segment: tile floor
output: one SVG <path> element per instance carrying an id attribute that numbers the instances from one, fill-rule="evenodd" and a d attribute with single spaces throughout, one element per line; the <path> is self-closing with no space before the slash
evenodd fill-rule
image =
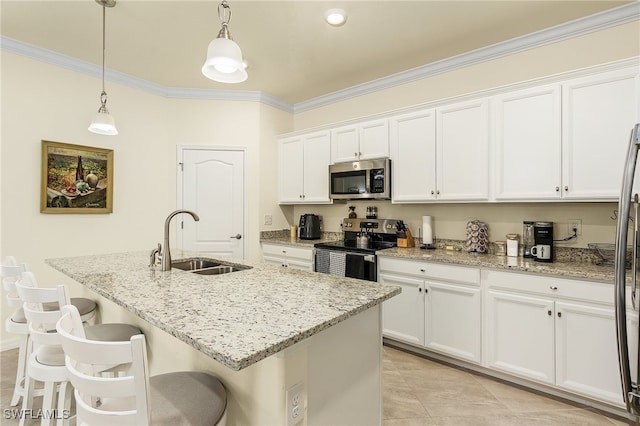
<path id="1" fill-rule="evenodd" d="M 529 425 L 539 426 L 598 425 L 607 426 L 628 424 L 621 419 L 606 416 L 591 409 L 566 403 L 517 388 L 489 378 L 449 366 L 385 346 L 383 360 L 383 385 L 384 389 L 383 408 L 383 426 L 470 425 L 474 426 Z M 1 385 L 0 400 L 3 411 L 0 425 L 18 425 L 18 420 L 7 418 L 14 381 L 17 358 L 17 349 L 0 352 L 0 375 Z M 40 424 L 36 419 L 28 419 L 27 426 Z"/>
<path id="2" fill-rule="evenodd" d="M 385 346 L 383 360 L 383 426 L 470 425 L 474 426 L 531 425 L 559 426 L 578 425 L 625 425 L 628 423 L 620 418 L 607 416 L 590 408 L 564 402 L 521 389 L 490 378 L 413 355 L 406 352 Z"/>

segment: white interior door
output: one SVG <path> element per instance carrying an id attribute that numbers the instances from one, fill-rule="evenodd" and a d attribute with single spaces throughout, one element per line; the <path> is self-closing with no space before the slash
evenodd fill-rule
<path id="1" fill-rule="evenodd" d="M 183 249 L 197 251 L 205 254 L 219 256 L 228 256 L 243 260 L 245 249 L 245 210 L 244 206 L 245 194 L 245 184 L 244 149 L 232 150 L 209 148 L 181 148 L 181 160 L 183 167 L 181 187 L 182 208 L 194 211 L 199 215 L 200 220 L 196 222 L 187 215 L 181 215 L 178 219 L 179 234 L 182 238 L 181 244 Z"/>

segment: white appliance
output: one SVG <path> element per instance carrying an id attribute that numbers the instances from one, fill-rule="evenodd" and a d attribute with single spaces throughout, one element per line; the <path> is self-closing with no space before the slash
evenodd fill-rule
<path id="1" fill-rule="evenodd" d="M 628 413 L 636 417 L 636 422 L 640 422 L 640 399 L 638 357 L 638 339 L 640 330 L 636 327 L 630 325 L 627 316 L 628 307 L 626 301 L 626 267 L 629 226 L 629 222 L 632 211 L 635 217 L 633 221 L 632 263 L 631 268 L 632 278 L 630 284 L 631 290 L 632 308 L 637 314 L 640 302 L 638 298 L 638 270 L 640 266 L 638 259 L 639 230 L 638 223 L 638 196 L 632 197 L 633 187 L 638 152 L 640 145 L 639 133 L 640 122 L 632 130 L 623 176 L 622 188 L 618 208 L 618 220 L 616 230 L 615 257 L 615 284 L 614 295 L 618 354 L 623 395 Z"/>

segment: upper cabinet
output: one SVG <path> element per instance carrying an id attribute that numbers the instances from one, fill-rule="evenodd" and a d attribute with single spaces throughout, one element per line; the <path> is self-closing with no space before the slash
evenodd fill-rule
<path id="1" fill-rule="evenodd" d="M 469 201 L 476 201 L 488 200 L 489 194 L 489 104 L 487 99 L 479 99 L 474 101 L 458 103 L 444 107 L 437 108 L 436 113 L 436 196 L 438 200 L 454 201 L 458 200 Z"/>
<path id="2" fill-rule="evenodd" d="M 331 131 L 331 159 L 332 163 L 355 161 L 378 158 L 384 158 L 389 157 L 389 128 L 387 119 L 374 120 L 336 128 Z"/>
<path id="3" fill-rule="evenodd" d="M 392 203 L 409 203 L 496 201 L 615 201 L 619 197 L 623 167 L 632 127 L 640 118 L 640 77 L 637 60 L 604 65 L 600 70 L 583 70 L 562 77 L 558 76 L 505 89 L 496 89 L 448 103 L 442 101 L 386 117 L 366 120 L 281 140 L 280 160 L 280 203 L 329 203 L 328 164 L 391 157 Z M 636 174 L 636 189 L 640 184 L 640 167 Z"/>
<path id="4" fill-rule="evenodd" d="M 523 200 L 530 199 L 547 200 L 560 199 L 561 195 L 561 94 L 560 85 L 554 84 L 506 93 L 494 97 L 495 151 L 495 184 L 494 195 L 496 200 Z"/>
<path id="5" fill-rule="evenodd" d="M 329 183 L 328 168 L 330 161 L 330 136 L 327 130 L 279 140 L 279 203 L 284 204 L 311 203 L 315 204 L 330 203 L 329 194 Z"/>
<path id="6" fill-rule="evenodd" d="M 620 194 L 623 168 L 628 146 L 630 132 L 638 116 L 638 105 L 637 68 L 610 72 L 567 81 L 562 86 L 563 107 L 562 122 L 562 149 L 563 167 L 562 174 L 563 198 L 581 200 L 617 200 Z"/>
<path id="7" fill-rule="evenodd" d="M 431 109 L 395 116 L 390 119 L 391 170 L 392 198 L 393 202 L 415 202 L 435 200 L 436 182 L 435 155 L 436 140 L 435 117 L 435 109 Z"/>
<path id="8" fill-rule="evenodd" d="M 488 200 L 489 117 L 488 102 L 485 98 L 472 101 L 459 103 L 443 107 L 392 117 L 390 125 L 391 133 L 392 183 L 392 197 L 394 202 L 418 202 L 439 200 L 446 201 L 459 201 Z"/>

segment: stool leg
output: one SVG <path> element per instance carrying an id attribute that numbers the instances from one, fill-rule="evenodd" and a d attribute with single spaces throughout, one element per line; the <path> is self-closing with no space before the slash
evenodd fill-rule
<path id="1" fill-rule="evenodd" d="M 54 407 L 54 402 L 56 391 L 56 386 L 55 382 L 50 381 L 46 381 L 44 391 L 42 407 L 42 411 L 41 426 L 50 426 Z"/>
<path id="2" fill-rule="evenodd" d="M 61 382 L 58 394 L 57 419 L 56 425 L 60 426 L 69 425 L 69 420 L 68 415 L 70 412 L 72 388 L 70 381 Z"/>
<path id="3" fill-rule="evenodd" d="M 25 380 L 25 376 L 26 360 L 28 356 L 28 345 L 29 335 L 25 334 L 20 336 L 19 350 L 18 357 L 18 364 L 16 374 L 16 378 L 13 395 L 11 401 L 11 406 L 17 406 L 20 400 L 20 398 L 24 396 L 24 387 L 23 380 Z"/>
<path id="4" fill-rule="evenodd" d="M 35 385 L 35 381 L 30 377 L 28 365 L 25 370 L 24 387 L 24 393 L 23 397 L 21 413 L 20 417 L 19 426 L 24 426 L 28 410 L 33 407 L 33 396 Z"/>

